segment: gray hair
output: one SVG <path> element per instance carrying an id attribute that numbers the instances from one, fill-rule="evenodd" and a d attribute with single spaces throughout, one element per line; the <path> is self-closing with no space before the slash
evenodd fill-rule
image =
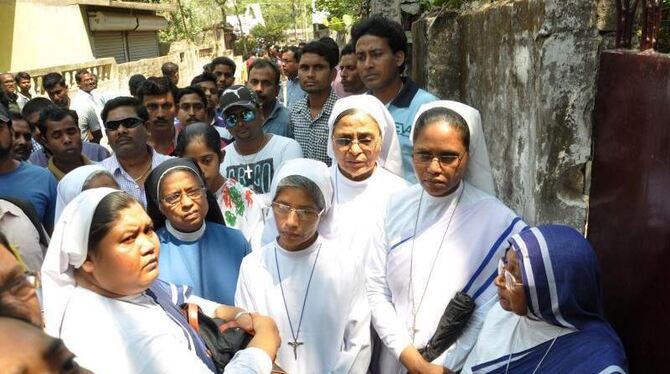
<path id="1" fill-rule="evenodd" d="M 111 173 L 105 170 L 97 170 L 92 173 L 87 177 L 82 185 L 82 191 L 89 189 L 89 184 L 93 182 L 93 180 L 100 176 L 104 175 L 109 176 L 113 181 L 114 179 Z"/>
<path id="2" fill-rule="evenodd" d="M 278 183 L 275 196 L 281 192 L 285 188 L 290 187 L 302 189 L 304 191 L 310 196 L 319 210 L 325 209 L 325 199 L 321 190 L 312 180 L 300 175 L 291 175 L 284 178 Z"/>

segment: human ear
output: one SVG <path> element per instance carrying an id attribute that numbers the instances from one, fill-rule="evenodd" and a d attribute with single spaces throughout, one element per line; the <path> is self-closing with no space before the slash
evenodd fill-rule
<path id="1" fill-rule="evenodd" d="M 399 50 L 394 53 L 394 59 L 398 68 L 404 64 L 406 56 L 404 51 Z"/>
<path id="2" fill-rule="evenodd" d="M 80 269 L 86 273 L 93 273 L 95 266 L 94 261 L 92 260 L 90 254 L 80 267 Z"/>

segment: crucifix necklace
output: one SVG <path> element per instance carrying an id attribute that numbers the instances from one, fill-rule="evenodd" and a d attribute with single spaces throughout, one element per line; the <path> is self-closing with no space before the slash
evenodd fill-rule
<path id="1" fill-rule="evenodd" d="M 288 308 L 285 295 L 283 288 L 281 274 L 280 272 L 277 254 L 277 249 L 275 245 L 274 251 L 276 266 L 279 279 L 279 283 L 287 317 L 293 340 L 293 341 L 286 343 L 293 348 L 294 358 L 297 361 L 297 350 L 299 346 L 304 345 L 304 342 L 298 341 L 300 330 L 309 289 L 311 282 L 321 249 L 321 244 L 320 242 L 307 285 L 300 314 L 297 330 L 294 331 Z"/>
<path id="2" fill-rule="evenodd" d="M 423 197 L 424 190 L 422 189 L 418 207 L 414 230 L 412 238 L 411 252 L 410 256 L 409 289 L 408 296 L 410 300 L 412 316 L 412 329 L 411 333 L 412 343 L 414 343 L 415 335 L 417 331 L 416 324 L 417 316 L 422 305 L 425 296 L 437 261 L 454 215 L 459 203 L 465 187 L 463 186 L 458 196 L 450 203 L 451 213 L 438 248 L 432 263 L 424 289 L 419 300 L 419 305 L 415 308 L 415 299 L 413 283 L 413 271 L 414 247 L 420 214 L 421 204 Z"/>

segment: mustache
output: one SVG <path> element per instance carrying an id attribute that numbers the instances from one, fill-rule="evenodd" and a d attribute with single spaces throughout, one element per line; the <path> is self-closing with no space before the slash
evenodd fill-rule
<path id="1" fill-rule="evenodd" d="M 123 136 L 116 139 L 115 143 L 119 143 L 123 141 L 132 141 L 133 139 L 131 137 L 127 136 Z"/>

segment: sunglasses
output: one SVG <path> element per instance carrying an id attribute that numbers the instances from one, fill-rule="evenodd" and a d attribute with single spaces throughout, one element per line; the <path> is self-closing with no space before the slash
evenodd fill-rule
<path id="1" fill-rule="evenodd" d="M 248 109 L 239 113 L 235 113 L 227 115 L 225 115 L 225 124 L 227 128 L 233 128 L 237 126 L 240 120 L 246 123 L 253 122 L 256 118 L 256 111 Z"/>
<path id="2" fill-rule="evenodd" d="M 144 123 L 144 120 L 137 117 L 130 117 L 122 119 L 113 121 L 109 121 L 105 123 L 105 128 L 110 131 L 116 131 L 121 126 L 127 129 L 131 129 L 136 127 Z"/>

